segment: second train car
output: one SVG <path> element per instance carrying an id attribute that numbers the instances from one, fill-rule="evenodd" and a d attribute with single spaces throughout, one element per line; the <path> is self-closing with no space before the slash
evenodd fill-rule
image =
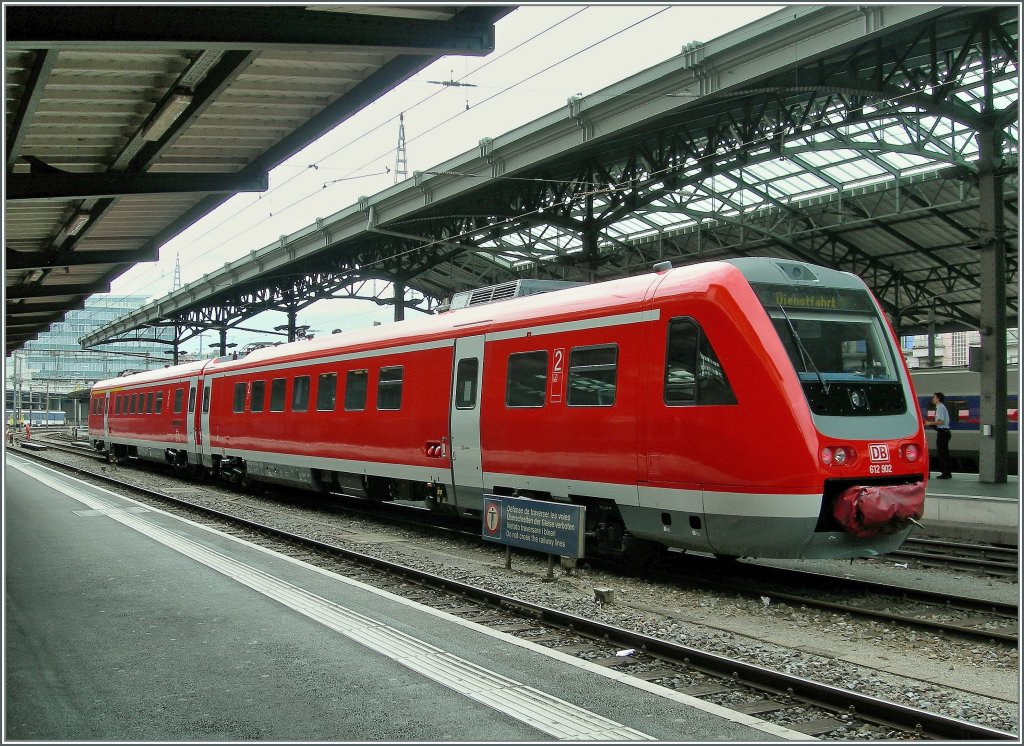
<path id="1" fill-rule="evenodd" d="M 220 358 L 98 382 L 93 390 L 89 430 L 95 446 L 113 455 L 169 462 L 185 472 L 208 471 L 238 483 L 265 482 L 383 500 L 416 500 L 433 509 L 479 517 L 485 494 L 517 495 L 586 506 L 587 553 L 637 555 L 664 546 L 725 556 L 835 558 L 874 555 L 897 549 L 922 511 L 928 465 L 923 424 L 899 347 L 875 299 L 859 277 L 816 266 L 764 257 L 695 265 L 467 308 L 378 327 L 257 350 L 239 359 Z"/>

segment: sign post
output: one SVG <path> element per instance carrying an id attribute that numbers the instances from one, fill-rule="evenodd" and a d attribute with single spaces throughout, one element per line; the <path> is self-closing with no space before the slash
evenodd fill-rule
<path id="1" fill-rule="evenodd" d="M 544 553 L 549 555 L 549 567 L 548 578 L 553 580 L 553 557 L 558 556 L 578 559 L 584 555 L 585 530 L 585 507 L 574 505 L 507 496 L 485 495 L 484 500 L 482 535 L 485 540 L 506 544 L 506 567 L 511 568 L 510 548 L 514 546 Z"/>

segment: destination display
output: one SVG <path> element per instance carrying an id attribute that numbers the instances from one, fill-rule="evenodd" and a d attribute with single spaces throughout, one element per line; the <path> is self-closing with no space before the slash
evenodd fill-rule
<path id="1" fill-rule="evenodd" d="M 760 301 L 766 308 L 777 308 L 781 306 L 787 309 L 836 311 L 873 312 L 874 306 L 868 294 L 861 290 L 794 286 L 757 283 L 752 286 Z"/>
<path id="2" fill-rule="evenodd" d="M 581 506 L 496 495 L 484 495 L 484 502 L 482 534 L 484 539 L 517 547 L 565 557 L 580 558 L 584 553 L 585 508 Z"/>

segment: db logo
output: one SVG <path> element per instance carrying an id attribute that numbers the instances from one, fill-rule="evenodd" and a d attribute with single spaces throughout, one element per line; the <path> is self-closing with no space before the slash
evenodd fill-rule
<path id="1" fill-rule="evenodd" d="M 869 444 L 869 457 L 871 462 L 889 462 L 890 458 L 889 451 L 887 444 Z"/>

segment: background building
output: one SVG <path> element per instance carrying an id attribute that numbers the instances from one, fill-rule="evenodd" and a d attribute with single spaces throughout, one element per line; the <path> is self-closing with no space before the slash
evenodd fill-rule
<path id="1" fill-rule="evenodd" d="M 165 366 L 170 363 L 170 346 L 154 342 L 132 341 L 104 346 L 104 350 L 83 350 L 78 341 L 82 336 L 115 319 L 140 307 L 150 299 L 145 295 L 104 295 L 87 299 L 84 309 L 68 312 L 64 321 L 56 324 L 7 358 L 5 369 L 5 422 L 13 416 L 19 419 L 22 411 L 66 411 L 69 422 L 74 422 L 76 413 L 68 394 L 90 388 L 95 381 L 116 376 L 126 370 L 142 371 Z M 172 330 L 154 330 L 153 337 L 171 339 Z"/>
<path id="2" fill-rule="evenodd" d="M 980 349 L 981 340 L 979 331 L 960 332 L 937 334 L 934 340 L 934 361 L 929 362 L 929 335 L 906 336 L 902 340 L 904 354 L 911 369 L 933 367 L 968 367 L 972 348 Z M 1007 365 L 1017 365 L 1019 361 L 1019 329 L 1007 329 Z"/>

